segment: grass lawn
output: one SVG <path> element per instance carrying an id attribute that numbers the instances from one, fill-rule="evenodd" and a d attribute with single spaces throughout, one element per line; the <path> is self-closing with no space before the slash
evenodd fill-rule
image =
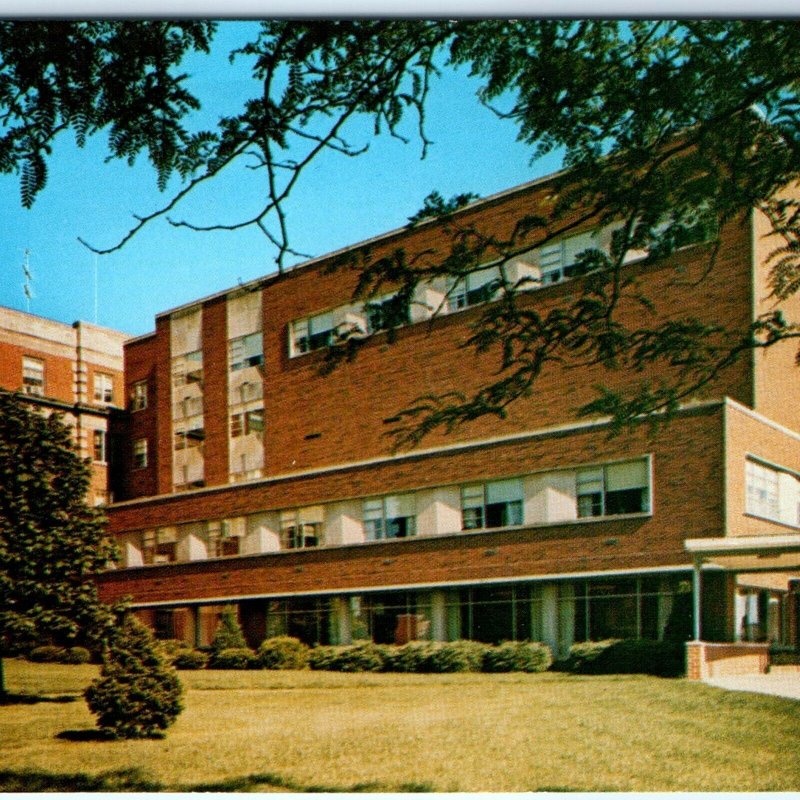
<path id="1" fill-rule="evenodd" d="M 78 694 L 97 672 L 92 666 L 40 665 L 6 660 L 9 691 L 39 695 L 40 702 L 0 707 L 0 791 L 158 790 L 275 791 L 500 791 L 561 790 L 584 791 L 796 791 L 800 789 L 800 705 L 796 701 L 725 691 L 683 681 L 636 676 L 584 677 L 561 675 L 421 675 L 202 671 L 180 673 L 187 690 L 185 711 L 164 739 L 127 742 L 92 741 L 93 718 Z"/>

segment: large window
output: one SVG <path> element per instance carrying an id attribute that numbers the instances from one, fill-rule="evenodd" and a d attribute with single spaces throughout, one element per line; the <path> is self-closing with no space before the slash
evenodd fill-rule
<path id="1" fill-rule="evenodd" d="M 462 487 L 462 529 L 467 530 L 521 525 L 523 521 L 523 491 L 521 478 L 496 481 Z"/>
<path id="2" fill-rule="evenodd" d="M 280 528 L 281 544 L 284 549 L 300 549 L 316 547 L 322 545 L 323 539 L 324 506 L 313 506 L 304 508 L 284 511 L 280 513 Z"/>
<path id="3" fill-rule="evenodd" d="M 395 538 L 404 538 L 415 535 L 416 531 L 415 506 L 415 497 L 410 494 L 388 496 L 381 498 L 371 498 L 364 501 L 363 508 L 363 515 L 366 540 L 375 540 Z"/>
<path id="4" fill-rule="evenodd" d="M 800 526 L 800 479 L 793 473 L 749 459 L 746 463 L 746 512 L 758 516 L 795 526 Z"/>
<path id="5" fill-rule="evenodd" d="M 297 355 L 328 346 L 333 340 L 335 326 L 333 313 L 329 312 L 293 322 L 291 326 L 292 337 L 292 350 L 291 355 Z"/>
<path id="6" fill-rule="evenodd" d="M 231 371 L 233 371 L 263 364 L 263 338 L 261 332 L 257 332 L 230 340 L 229 345 L 229 366 Z"/>
<path id="7" fill-rule="evenodd" d="M 40 396 L 44 395 L 45 380 L 44 379 L 44 363 L 42 360 L 30 357 L 23 357 L 22 368 L 23 366 L 23 380 L 22 385 L 23 393 L 30 395 Z"/>
<path id="8" fill-rule="evenodd" d="M 208 557 L 212 558 L 238 555 L 241 551 L 241 542 L 243 531 L 244 518 L 238 518 L 234 520 L 217 520 L 208 522 L 206 526 L 206 537 Z"/>
<path id="9" fill-rule="evenodd" d="M 102 404 L 111 404 L 113 401 L 113 380 L 111 375 L 105 373 L 97 372 L 94 375 L 94 402 Z"/>
<path id="10" fill-rule="evenodd" d="M 496 295 L 500 282 L 499 268 L 497 266 L 474 271 L 460 278 L 451 280 L 447 298 L 447 307 L 448 313 L 492 300 Z"/>
<path id="11" fill-rule="evenodd" d="M 568 237 L 541 247 L 539 253 L 539 263 L 541 270 L 541 281 L 544 285 L 559 282 L 578 275 L 584 270 L 575 263 L 583 252 L 597 247 L 591 232 L 587 232 Z"/>
<path id="12" fill-rule="evenodd" d="M 201 350 L 196 350 L 173 358 L 172 370 L 173 374 L 173 385 L 177 387 L 192 384 L 197 384 L 202 385 L 203 381 L 203 354 Z"/>
<path id="13" fill-rule="evenodd" d="M 648 475 L 648 464 L 646 459 L 580 470 L 577 474 L 577 507 L 578 517 L 584 518 L 648 512 L 649 508 Z"/>

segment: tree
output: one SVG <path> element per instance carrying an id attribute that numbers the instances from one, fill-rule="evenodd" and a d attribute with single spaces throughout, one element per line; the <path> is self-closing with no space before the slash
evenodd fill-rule
<path id="1" fill-rule="evenodd" d="M 612 415 L 617 429 L 652 411 L 674 409 L 747 351 L 800 335 L 798 325 L 776 310 L 759 318 L 748 331 L 725 331 L 690 318 L 647 324 L 648 297 L 640 297 L 644 321 L 634 328 L 619 322 L 620 300 L 633 291 L 622 268 L 628 251 L 643 250 L 658 259 L 702 231 L 713 241 L 718 230 L 758 208 L 771 221 L 774 237 L 771 283 L 775 301 L 785 300 L 800 288 L 800 206 L 781 192 L 800 178 L 800 54 L 795 45 L 800 26 L 795 20 L 524 20 L 427 20 L 269 21 L 234 55 L 250 60 L 256 90 L 238 115 L 220 118 L 216 127 L 190 133 L 198 102 L 177 70 L 185 53 L 208 51 L 214 30 L 204 23 L 63 23 L 57 35 L 73 49 L 50 58 L 52 23 L 1 23 L 0 34 L 4 81 L 0 86 L 5 135 L 0 140 L 0 171 L 21 170 L 22 201 L 29 204 L 44 183 L 46 158 L 55 135 L 70 127 L 81 140 L 108 127 L 111 156 L 132 159 L 147 150 L 163 187 L 172 173 L 184 179 L 180 189 L 157 210 L 138 216 L 129 234 L 103 253 L 121 246 L 153 218 L 172 214 L 185 195 L 223 170 L 242 162 L 264 174 L 264 203 L 258 213 L 234 223 L 203 226 L 170 216 L 170 224 L 201 230 L 257 226 L 275 247 L 278 269 L 293 254 L 284 204 L 302 174 L 323 152 L 357 156 L 369 143 L 352 144 L 348 137 L 355 119 L 371 118 L 375 132 L 404 137 L 412 124 L 426 152 L 425 111 L 429 87 L 441 70 L 464 65 L 481 83 L 480 100 L 515 122 L 534 157 L 561 148 L 568 171 L 558 181 L 557 199 L 547 215 L 522 218 L 513 236 L 501 242 L 459 227 L 456 209 L 465 197 L 447 201 L 433 194 L 410 225 L 435 215 L 446 219 L 453 247 L 434 262 L 410 261 L 400 252 L 380 261 L 351 264 L 363 272 L 358 294 L 367 300 L 390 287 L 399 289 L 397 303 L 409 303 L 415 287 L 435 275 L 458 278 L 488 260 L 503 265 L 519 251 L 554 240 L 586 222 L 619 223 L 611 253 L 586 251 L 577 266 L 589 275 L 575 300 L 543 318 L 530 308 L 503 274 L 504 300 L 487 308 L 465 345 L 496 355 L 498 376 L 472 395 L 423 398 L 405 414 L 408 425 L 397 430 L 399 441 L 413 444 L 435 427 L 450 428 L 485 414 L 503 415 L 510 403 L 526 402 L 539 375 L 554 364 L 638 372 L 656 364 L 672 368 L 672 378 L 657 385 L 643 381 L 626 394 L 604 390 L 578 413 Z M 327 364 L 355 355 L 358 345 L 346 336 Z M 124 59 L 132 43 L 144 45 L 141 57 Z M 713 280 L 715 249 L 711 247 L 706 279 Z"/>
<path id="2" fill-rule="evenodd" d="M 231 649 L 242 649 L 247 648 L 247 643 L 237 617 L 236 612 L 233 606 L 226 605 L 221 613 L 220 620 L 211 647 L 213 653 L 217 654 L 224 650 Z"/>
<path id="3" fill-rule="evenodd" d="M 83 641 L 97 645 L 114 625 L 110 612 L 99 600 L 93 577 L 113 559 L 116 551 L 105 533 L 103 516 L 98 511 L 87 506 L 85 498 L 89 483 L 89 471 L 75 451 L 70 431 L 56 415 L 44 417 L 8 393 L 0 393 L 0 571 L 0 654 L 14 645 L 33 643 L 43 638 L 62 643 Z M 0 700 L 6 694 L 0 657 Z"/>
<path id="4" fill-rule="evenodd" d="M 175 669 L 167 664 L 149 630 L 132 615 L 123 613 L 104 650 L 101 674 L 85 691 L 85 697 L 101 731 L 115 738 L 135 739 L 158 736 L 174 722 L 182 709 L 182 688 Z"/>

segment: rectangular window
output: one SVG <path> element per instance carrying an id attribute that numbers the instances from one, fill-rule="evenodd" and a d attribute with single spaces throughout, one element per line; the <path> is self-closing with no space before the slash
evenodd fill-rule
<path id="1" fill-rule="evenodd" d="M 241 551 L 241 525 L 236 524 L 241 518 L 237 520 L 231 520 L 211 521 L 207 523 L 206 530 L 208 557 L 213 558 L 239 555 Z"/>
<path id="2" fill-rule="evenodd" d="M 500 277 L 499 268 L 495 266 L 475 271 L 451 281 L 449 289 L 447 302 L 448 312 L 452 312 L 475 305 L 493 300 L 496 296 L 500 283 Z"/>
<path id="3" fill-rule="evenodd" d="M 147 439 L 138 439 L 133 441 L 133 455 L 134 469 L 142 469 L 148 467 L 148 444 Z"/>
<path id="4" fill-rule="evenodd" d="M 96 372 L 94 375 L 94 400 L 96 403 L 109 404 L 113 402 L 113 383 L 112 376 L 104 373 Z"/>
<path id="5" fill-rule="evenodd" d="M 130 411 L 138 411 L 147 408 L 147 393 L 148 385 L 146 380 L 133 383 L 130 388 L 129 403 Z"/>
<path id="6" fill-rule="evenodd" d="M 521 479 L 515 478 L 462 487 L 462 530 L 505 527 L 523 524 L 523 491 Z"/>
<path id="7" fill-rule="evenodd" d="M 230 340 L 229 345 L 229 366 L 231 372 L 249 367 L 262 365 L 264 360 L 263 349 L 263 338 L 261 332 L 257 332 Z"/>
<path id="8" fill-rule="evenodd" d="M 390 294 L 373 300 L 365 304 L 364 310 L 366 316 L 368 333 L 373 334 L 384 330 L 409 324 L 410 320 L 410 310 L 406 303 L 404 308 L 396 294 Z"/>
<path id="9" fill-rule="evenodd" d="M 93 430 L 93 460 L 98 463 L 106 463 L 106 444 L 107 440 L 106 431 L 102 430 Z"/>
<path id="10" fill-rule="evenodd" d="M 416 511 L 414 494 L 406 494 L 367 499 L 363 504 L 363 516 L 366 539 L 370 541 L 384 539 L 409 537 L 416 535 Z"/>
<path id="11" fill-rule="evenodd" d="M 647 512 L 649 508 L 649 474 L 647 461 L 639 460 L 581 470 L 577 472 L 577 512 L 579 518 L 585 518 L 620 515 Z"/>
<path id="12" fill-rule="evenodd" d="M 22 368 L 23 366 L 23 382 L 22 387 L 23 393 L 36 396 L 43 396 L 45 384 L 44 365 L 44 361 L 30 357 L 23 357 Z"/>
<path id="13" fill-rule="evenodd" d="M 333 312 L 327 312 L 310 318 L 296 321 L 291 324 L 291 355 L 294 356 L 329 346 L 333 340 L 335 328 Z"/>
<path id="14" fill-rule="evenodd" d="M 800 525 L 800 479 L 791 472 L 768 466 L 748 459 L 746 463 L 746 512 L 758 516 L 796 526 Z"/>
<path id="15" fill-rule="evenodd" d="M 230 418 L 230 430 L 232 438 L 236 438 L 253 433 L 259 434 L 263 432 L 264 428 L 264 413 L 263 409 L 255 409 L 244 412 L 232 414 Z"/>
<path id="16" fill-rule="evenodd" d="M 197 384 L 202 385 L 203 381 L 203 355 L 201 349 L 173 358 L 172 365 L 173 386 L 180 386 L 190 384 Z"/>
<path id="17" fill-rule="evenodd" d="M 316 547 L 322 545 L 324 516 L 324 509 L 321 505 L 280 512 L 280 528 L 281 544 L 284 549 L 300 549 Z"/>
<path id="18" fill-rule="evenodd" d="M 148 564 L 159 564 L 177 561 L 177 535 L 174 528 L 163 528 L 161 529 L 145 531 L 142 535 L 142 545 L 143 563 Z"/>
<path id="19" fill-rule="evenodd" d="M 576 264 L 581 254 L 587 250 L 596 249 L 597 245 L 594 236 L 594 232 L 590 231 L 563 238 L 558 241 L 547 244 L 539 249 L 539 264 L 541 271 L 541 281 L 543 285 L 557 283 L 572 277 L 582 274 L 583 270 Z"/>

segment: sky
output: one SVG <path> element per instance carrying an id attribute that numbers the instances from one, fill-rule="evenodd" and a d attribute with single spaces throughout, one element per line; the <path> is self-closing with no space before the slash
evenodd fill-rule
<path id="1" fill-rule="evenodd" d="M 124 162 L 105 163 L 106 139 L 103 133 L 78 150 L 70 133 L 57 140 L 51 160 L 47 185 L 30 210 L 21 207 L 18 175 L 0 175 L 0 304 L 70 324 L 79 319 L 138 335 L 154 330 L 155 314 L 275 271 L 275 249 L 258 230 L 203 233 L 173 228 L 164 221 L 153 222 L 116 253 L 97 257 L 78 241 L 79 237 L 99 248 L 113 246 L 134 223 L 134 215 L 151 213 L 169 198 L 157 190 L 155 174 L 143 156 L 132 169 Z M 446 197 L 469 191 L 483 197 L 555 171 L 561 165 L 555 156 L 531 163 L 531 148 L 516 140 L 516 127 L 480 105 L 475 95 L 476 83 L 464 73 L 447 70 L 431 91 L 427 120 L 428 136 L 434 143 L 423 161 L 418 140 L 405 144 L 386 135 L 373 139 L 366 130 L 353 141 L 369 143 L 369 153 L 355 158 L 326 154 L 302 175 L 287 210 L 293 247 L 315 257 L 403 226 L 434 188 Z M 261 172 L 243 169 L 225 175 L 174 214 L 198 223 L 230 221 L 258 206 Z M 184 65 L 210 117 L 235 111 L 239 102 L 253 91 L 247 66 L 232 71 L 221 56 L 216 59 L 193 58 Z M 242 41 L 254 23 L 225 22 L 215 40 L 223 53 Z M 32 297 L 28 303 L 23 291 L 25 251 L 32 276 Z"/>

